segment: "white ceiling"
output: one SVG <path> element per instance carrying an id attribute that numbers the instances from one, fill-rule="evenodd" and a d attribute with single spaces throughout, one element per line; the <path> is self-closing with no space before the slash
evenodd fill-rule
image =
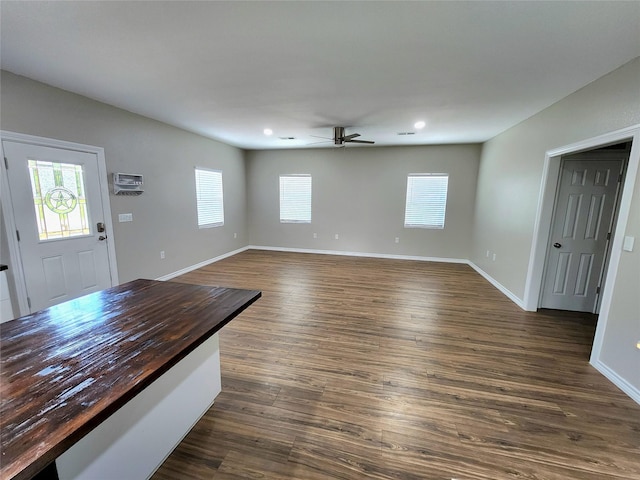
<path id="1" fill-rule="evenodd" d="M 358 132 L 378 145 L 457 143 L 485 141 L 640 55 L 640 2 L 407 2 L 329 2 L 204 2 L 174 1 L 34 2 L 1 1 L 1 68 L 243 148 L 252 149 L 302 147 L 319 140 L 311 135 L 332 137 L 331 126 L 347 126 L 347 133 Z M 412 125 L 422 119 L 428 125 L 418 132 Z M 274 136 L 266 137 L 262 130 L 271 127 Z M 397 132 L 416 132 L 411 136 L 399 136 Z"/>

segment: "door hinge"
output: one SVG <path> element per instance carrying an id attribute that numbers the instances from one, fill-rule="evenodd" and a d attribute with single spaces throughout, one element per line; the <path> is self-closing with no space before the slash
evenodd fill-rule
<path id="1" fill-rule="evenodd" d="M 596 294 L 600 294 L 601 287 L 599 285 L 596 289 Z"/>
<path id="2" fill-rule="evenodd" d="M 608 232 L 607 235 L 606 240 L 610 240 L 611 238 L 611 232 Z"/>
<path id="3" fill-rule="evenodd" d="M 31 302 L 30 297 L 27 297 L 27 303 L 30 310 L 31 308 Z"/>
<path id="4" fill-rule="evenodd" d="M 20 240 L 20 235 L 18 230 L 16 230 L 16 235 L 18 243 Z"/>
<path id="5" fill-rule="evenodd" d="M 619 174 L 618 183 L 621 183 L 623 179 L 623 173 L 621 173 Z"/>
<path id="6" fill-rule="evenodd" d="M 8 160 L 6 156 L 4 158 L 5 168 L 8 170 L 9 169 Z"/>

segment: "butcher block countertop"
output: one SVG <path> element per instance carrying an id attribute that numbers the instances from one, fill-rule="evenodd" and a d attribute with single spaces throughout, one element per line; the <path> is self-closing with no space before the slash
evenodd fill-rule
<path id="1" fill-rule="evenodd" d="M 79 298 L 0 325 L 0 436 L 1 441 L 0 476 L 3 480 L 31 478 L 159 377 L 200 345 L 261 296 L 259 291 L 146 280 L 137 280 Z"/>

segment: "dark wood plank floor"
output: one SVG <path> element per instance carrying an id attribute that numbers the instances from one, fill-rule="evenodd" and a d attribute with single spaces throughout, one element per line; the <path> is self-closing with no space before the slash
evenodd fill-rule
<path id="1" fill-rule="evenodd" d="M 286 253 L 251 250 L 179 277 L 176 281 L 263 290 L 263 297 L 220 332 L 223 390 L 212 407 L 156 473 L 154 480 L 258 478 L 263 479 L 554 479 L 640 479 L 640 408 L 587 363 L 596 323 L 593 316 L 552 312 L 525 313 L 466 265 Z"/>

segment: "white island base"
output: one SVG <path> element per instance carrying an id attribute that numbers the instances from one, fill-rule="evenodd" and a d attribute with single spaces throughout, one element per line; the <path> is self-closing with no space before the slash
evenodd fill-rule
<path id="1" fill-rule="evenodd" d="M 196 423 L 212 405 L 215 398 L 221 390 L 220 360 L 218 334 L 215 334 L 69 449 L 55 460 L 60 480 L 144 480 L 150 478 L 167 457 Z"/>

